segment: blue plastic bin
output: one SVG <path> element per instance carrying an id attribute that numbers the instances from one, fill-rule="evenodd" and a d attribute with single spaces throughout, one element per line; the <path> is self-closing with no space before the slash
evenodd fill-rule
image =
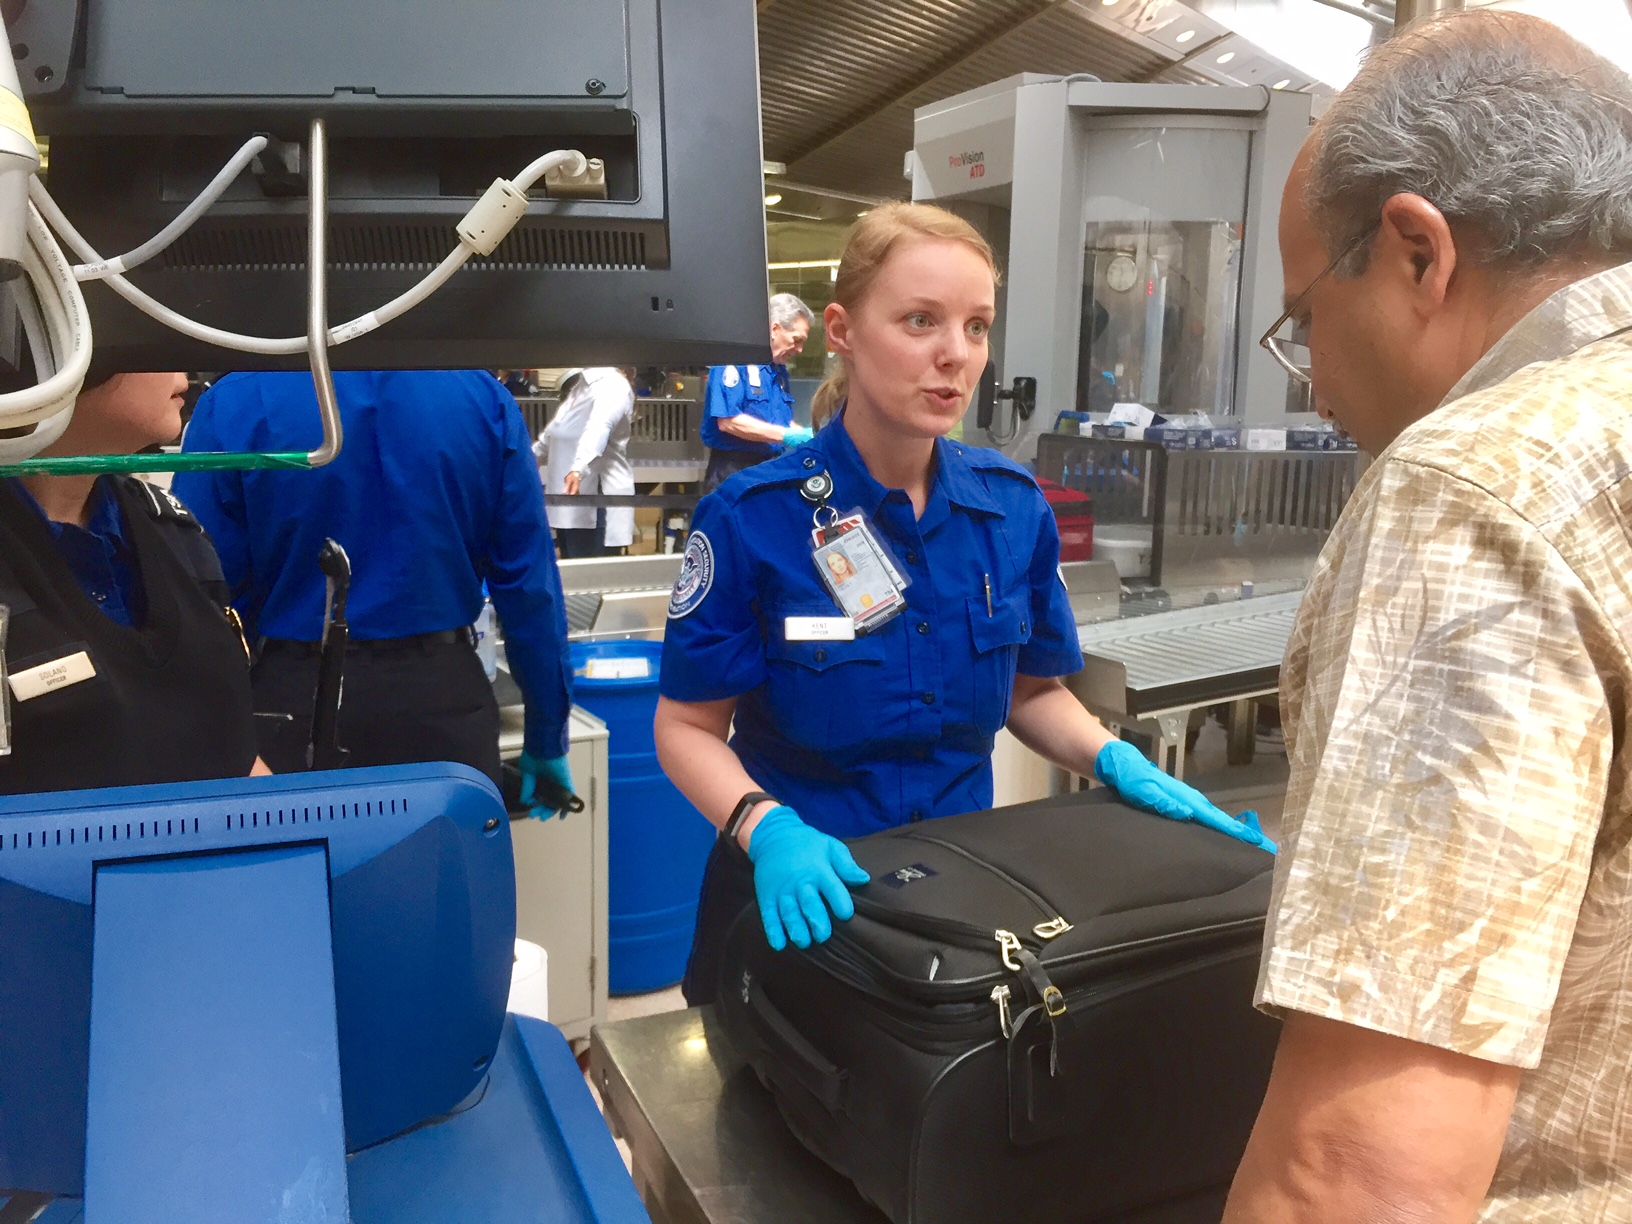
<path id="1" fill-rule="evenodd" d="M 574 702 L 603 720 L 608 727 L 609 783 L 609 991 L 614 994 L 642 993 L 665 988 L 681 981 L 692 941 L 704 865 L 715 838 L 715 830 L 666 778 L 657 760 L 652 726 L 658 695 L 661 642 L 615 641 L 572 644 Z M 592 660 L 627 675 L 592 677 L 585 674 Z"/>

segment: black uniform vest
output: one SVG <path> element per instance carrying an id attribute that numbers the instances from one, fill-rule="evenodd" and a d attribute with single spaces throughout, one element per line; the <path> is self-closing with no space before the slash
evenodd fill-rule
<path id="1" fill-rule="evenodd" d="M 248 775 L 256 755 L 248 664 L 240 635 L 224 612 L 220 564 L 201 526 L 172 498 L 134 478 L 113 478 L 112 484 L 146 596 L 146 620 L 138 630 L 110 619 L 83 591 L 39 516 L 0 481 L 0 601 L 11 609 L 6 661 L 11 674 L 85 651 L 96 675 L 23 701 L 11 699 L 13 751 L 0 759 L 0 794 L 182 781 Z"/>

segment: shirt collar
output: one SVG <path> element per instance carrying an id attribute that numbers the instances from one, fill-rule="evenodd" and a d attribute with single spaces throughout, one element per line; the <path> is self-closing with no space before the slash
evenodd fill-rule
<path id="1" fill-rule="evenodd" d="M 113 496 L 106 480 L 101 477 L 97 480 L 90 495 L 90 515 L 83 529 L 78 523 L 63 523 L 50 519 L 24 483 L 16 478 L 10 478 L 11 486 L 23 502 L 37 514 L 54 536 L 60 537 L 65 529 L 71 528 L 120 547 L 125 543 L 121 518 L 116 500 Z"/>
<path id="2" fill-rule="evenodd" d="M 1579 280 L 1555 292 L 1516 323 L 1456 384 L 1443 404 L 1494 387 L 1530 364 L 1566 357 L 1586 346 L 1632 328 L 1632 262 Z"/>
<path id="3" fill-rule="evenodd" d="M 872 476 L 847 431 L 842 407 L 832 421 L 816 435 L 822 446 L 837 487 L 856 491 L 859 508 L 874 516 L 890 491 Z M 941 438 L 936 441 L 936 475 L 929 497 L 932 503 L 937 492 L 943 493 L 947 501 L 963 509 L 1000 517 L 1005 513 L 969 465 L 964 444 Z"/>

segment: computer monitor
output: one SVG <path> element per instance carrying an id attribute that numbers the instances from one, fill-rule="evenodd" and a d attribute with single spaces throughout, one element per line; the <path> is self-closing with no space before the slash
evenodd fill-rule
<path id="1" fill-rule="evenodd" d="M 416 283 L 455 246 L 454 226 L 497 175 L 509 177 L 549 150 L 571 147 L 605 163 L 607 199 L 546 199 L 538 188 L 527 214 L 491 256 L 474 258 L 429 300 L 380 330 L 332 350 L 335 368 L 512 367 L 762 361 L 768 341 L 755 9 L 747 0 L 343 0 L 32 0 L 6 9 L 11 43 L 35 128 L 49 137 L 48 188 L 67 216 L 104 256 L 134 248 L 175 217 L 248 137 L 263 132 L 281 142 L 170 249 L 130 275 L 138 286 L 187 317 L 246 335 L 304 336 L 306 328 L 306 205 L 297 157 L 312 118 L 325 117 L 329 131 L 329 318 L 334 324 L 366 313 Z M 226 351 L 172 333 L 97 283 L 85 286 L 101 369 L 305 368 L 305 355 L 271 358 Z"/>
<path id="2" fill-rule="evenodd" d="M 174 947 L 127 946 L 133 930 L 110 930 L 101 908 L 144 888 L 182 944 L 197 936 L 221 963 L 180 962 L 158 985 L 178 992 L 218 974 L 222 996 L 244 982 L 279 989 L 296 986 L 300 967 L 277 959 L 314 922 L 332 938 L 332 992 L 346 1151 L 355 1153 L 457 1109 L 482 1086 L 505 1023 L 515 924 L 514 868 L 505 812 L 490 781 L 464 766 L 437 764 L 14 797 L 0 801 L 0 1197 L 16 1190 L 79 1198 L 87 1181 L 87 1098 L 97 1095 L 113 1111 L 161 1092 L 211 1092 L 209 1054 L 179 1031 L 150 1039 L 108 1023 L 108 1010 L 175 954 Z M 235 869 L 216 883 L 255 879 L 255 863 L 285 870 L 296 855 L 327 869 L 327 909 L 321 872 L 305 881 L 317 904 L 300 906 L 292 894 L 262 897 L 271 917 L 243 947 L 208 948 L 212 926 L 230 927 L 235 904 L 176 913 L 213 867 Z M 215 1079 L 248 1078 L 259 1052 L 254 1019 L 227 1040 Z M 241 1148 L 266 1119 L 246 1118 L 243 1135 L 212 1136 L 209 1160 L 227 1171 L 251 1159 Z M 296 1084 L 297 1106 L 308 1109 L 322 1092 L 322 1070 L 272 1061 L 262 1076 L 315 1075 L 313 1090 Z M 128 1075 L 159 1077 L 157 1083 L 133 1093 Z M 141 1037 L 144 1048 L 120 1052 L 117 1041 Z M 92 1143 L 92 1160 L 118 1160 Z M 92 1083 L 99 1064 L 114 1082 Z M 156 881 L 131 874 L 146 870 L 168 875 Z M 186 1098 L 175 1103 L 175 1117 L 187 1118 Z M 93 1003 L 93 960 L 101 997 Z"/>

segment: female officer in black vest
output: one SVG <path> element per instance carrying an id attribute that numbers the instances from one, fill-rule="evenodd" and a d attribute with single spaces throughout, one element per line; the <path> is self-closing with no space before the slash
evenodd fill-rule
<path id="1" fill-rule="evenodd" d="M 194 519 L 169 494 L 132 477 L 102 475 L 0 479 L 0 602 L 10 610 L 6 648 L 13 750 L 0 758 L 0 794 L 191 780 L 268 772 L 256 757 L 247 655 L 241 635 L 224 610 L 227 594 L 213 547 Z M 80 393 L 71 424 L 45 455 L 132 453 L 179 436 L 186 379 L 177 373 L 115 374 Z"/>

